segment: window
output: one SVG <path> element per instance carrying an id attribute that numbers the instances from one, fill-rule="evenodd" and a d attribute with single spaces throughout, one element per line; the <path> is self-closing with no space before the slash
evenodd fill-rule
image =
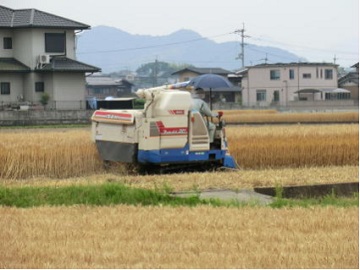
<path id="1" fill-rule="evenodd" d="M 65 53 L 65 42 L 66 40 L 65 33 L 45 33 L 45 52 L 48 53 Z"/>
<path id="2" fill-rule="evenodd" d="M 289 79 L 291 79 L 291 80 L 295 78 L 295 73 L 294 69 L 289 69 Z"/>
<path id="3" fill-rule="evenodd" d="M 311 77 L 311 73 L 303 73 L 303 78 L 306 79 L 310 79 Z"/>
<path id="4" fill-rule="evenodd" d="M 266 101 L 266 90 L 257 90 L 256 93 L 256 101 Z"/>
<path id="5" fill-rule="evenodd" d="M 351 98 L 351 94 L 349 93 L 325 93 L 325 99 L 328 100 L 338 100 L 349 99 Z"/>
<path id="6" fill-rule="evenodd" d="M 44 92 L 44 82 L 35 82 L 35 92 Z"/>
<path id="7" fill-rule="evenodd" d="M 275 102 L 279 102 L 280 100 L 280 94 L 279 90 L 275 90 L 273 94 L 273 101 Z"/>
<path id="8" fill-rule="evenodd" d="M 280 70 L 270 70 L 270 80 L 280 80 Z"/>
<path id="9" fill-rule="evenodd" d="M 1 82 L 0 86 L 1 90 L 1 95 L 10 95 L 10 82 Z"/>
<path id="10" fill-rule="evenodd" d="M 325 79 L 333 79 L 333 70 L 331 69 L 325 69 Z"/>
<path id="11" fill-rule="evenodd" d="M 4 37 L 3 40 L 3 48 L 6 49 L 12 49 L 12 38 L 10 37 Z"/>

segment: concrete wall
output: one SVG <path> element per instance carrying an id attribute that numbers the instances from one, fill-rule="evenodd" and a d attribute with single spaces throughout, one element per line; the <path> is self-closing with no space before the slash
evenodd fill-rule
<path id="1" fill-rule="evenodd" d="M 0 126 L 8 126 L 31 125 L 36 125 L 59 124 L 79 124 L 90 123 L 90 119 L 93 111 L 85 110 L 47 111 L 42 110 L 40 111 L 34 111 L 0 111 Z"/>

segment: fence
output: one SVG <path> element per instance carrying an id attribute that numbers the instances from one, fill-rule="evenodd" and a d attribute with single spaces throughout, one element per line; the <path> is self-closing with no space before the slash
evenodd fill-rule
<path id="1" fill-rule="evenodd" d="M 37 125 L 64 124 L 86 124 L 90 123 L 90 119 L 93 112 L 92 110 L 30 110 L 24 111 L 18 110 L 20 111 L 0 111 L 0 126 L 14 126 Z"/>

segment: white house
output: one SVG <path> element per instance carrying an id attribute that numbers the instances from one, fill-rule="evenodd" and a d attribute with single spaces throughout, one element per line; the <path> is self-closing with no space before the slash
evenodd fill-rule
<path id="1" fill-rule="evenodd" d="M 330 99 L 350 99 L 350 94 L 348 90 L 338 88 L 337 65 L 329 63 L 280 63 L 276 64 L 262 64 L 248 67 L 237 74 L 242 75 L 242 104 L 245 106 L 287 106 L 291 103 L 299 101 L 322 101 Z"/>
<path id="2" fill-rule="evenodd" d="M 88 25 L 54 15 L 34 9 L 24 9 L 14 10 L 0 5 L 0 107 L 17 102 L 27 102 L 38 105 L 42 94 L 47 93 L 49 97 L 49 107 L 55 109 L 85 109 L 85 73 L 92 73 L 100 71 L 99 68 L 76 61 L 75 51 L 76 47 L 76 33 L 91 27 Z"/>

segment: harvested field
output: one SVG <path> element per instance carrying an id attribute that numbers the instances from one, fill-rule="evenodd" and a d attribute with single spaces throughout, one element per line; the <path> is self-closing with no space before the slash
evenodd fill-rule
<path id="1" fill-rule="evenodd" d="M 358 149 L 359 126 L 356 124 L 344 125 L 304 126 L 300 125 L 290 126 L 263 126 L 253 127 L 249 126 L 233 127 L 229 126 L 226 130 L 228 137 L 230 151 L 242 169 L 248 169 L 290 167 L 303 167 L 358 165 L 359 156 Z M 89 128 L 84 129 L 64 130 L 42 132 L 38 130 L 28 130 L 9 132 L 1 132 L 0 137 L 0 179 L 15 179 L 41 177 L 64 178 L 104 173 L 105 172 L 95 146 L 91 141 L 90 137 L 91 133 Z"/>
<path id="2" fill-rule="evenodd" d="M 317 207 L 310 209 L 301 208 L 283 209 L 275 209 L 251 207 L 237 208 L 221 208 L 205 207 L 187 208 L 118 206 L 110 207 L 93 207 L 78 206 L 74 207 L 44 207 L 25 209 L 0 207 L 0 236 L 2 240 L 0 246 L 0 268 L 7 268 L 355 268 L 359 268 L 359 217 L 358 208 Z"/>
<path id="3" fill-rule="evenodd" d="M 269 187 L 279 185 L 283 186 L 323 184 L 328 183 L 354 182 L 359 181 L 359 166 L 344 166 L 340 167 L 334 166 L 329 167 L 295 168 L 274 169 L 252 170 L 246 170 L 223 172 L 194 173 L 163 175 L 148 175 L 144 176 L 136 175 L 124 175 L 120 173 L 108 173 L 62 179 L 55 179 L 42 177 L 26 179 L 2 179 L 1 184 L 8 187 L 15 186 L 59 186 L 78 185 L 101 184 L 107 182 L 119 182 L 137 188 L 156 189 L 169 189 L 173 191 L 206 190 L 204 189 L 250 189 L 256 187 Z"/>

